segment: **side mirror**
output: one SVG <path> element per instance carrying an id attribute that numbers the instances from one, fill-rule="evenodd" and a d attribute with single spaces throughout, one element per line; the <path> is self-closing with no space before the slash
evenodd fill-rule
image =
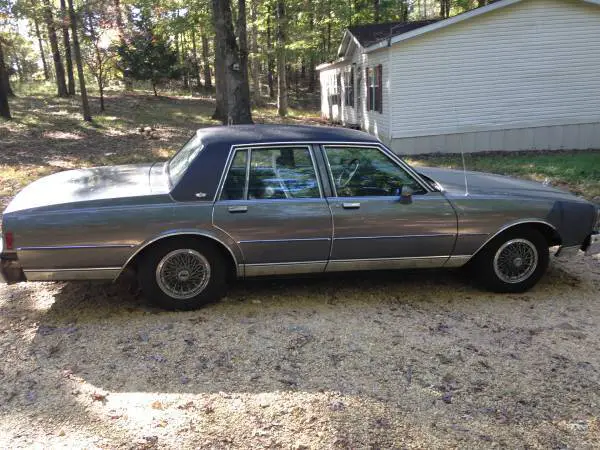
<path id="1" fill-rule="evenodd" d="M 400 203 L 405 204 L 411 204 L 412 202 L 413 189 L 410 186 L 404 185 L 401 187 L 400 194 Z"/>

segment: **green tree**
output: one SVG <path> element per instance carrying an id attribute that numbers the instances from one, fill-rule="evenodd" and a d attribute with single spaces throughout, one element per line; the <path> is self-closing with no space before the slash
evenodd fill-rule
<path id="1" fill-rule="evenodd" d="M 158 84 L 167 79 L 179 78 L 180 72 L 177 53 L 170 48 L 167 41 L 154 31 L 147 17 L 142 17 L 137 24 L 137 29 L 131 36 L 129 40 L 120 44 L 117 50 L 120 60 L 118 64 L 119 69 L 123 72 L 124 76 L 139 80 L 146 80 L 151 82 L 155 96 L 159 95 L 157 89 Z"/>

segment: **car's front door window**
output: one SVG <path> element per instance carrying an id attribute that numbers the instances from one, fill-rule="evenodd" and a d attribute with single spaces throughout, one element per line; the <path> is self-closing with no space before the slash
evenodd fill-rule
<path id="1" fill-rule="evenodd" d="M 413 194 L 427 193 L 420 184 L 404 169 L 382 152 L 379 148 L 368 147 L 326 146 L 325 151 L 331 170 L 332 180 L 338 197 L 390 196 L 398 196 L 404 186 L 410 188 Z"/>

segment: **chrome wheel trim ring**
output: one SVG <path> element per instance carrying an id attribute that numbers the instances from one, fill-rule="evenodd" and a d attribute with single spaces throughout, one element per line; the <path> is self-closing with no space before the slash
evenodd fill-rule
<path id="1" fill-rule="evenodd" d="M 537 249 L 533 243 L 526 239 L 520 238 L 516 239 L 512 239 L 504 243 L 497 251 L 494 257 L 493 264 L 494 271 L 497 277 L 503 282 L 513 284 L 520 283 L 528 279 L 534 272 L 538 265 L 538 253 Z"/>
<path id="2" fill-rule="evenodd" d="M 202 254 L 195 250 L 191 249 L 178 249 L 170 252 L 161 259 L 156 269 L 156 281 L 160 289 L 167 295 L 172 298 L 179 300 L 184 300 L 192 298 L 200 294 L 206 287 L 210 281 L 211 271 L 210 263 Z"/>

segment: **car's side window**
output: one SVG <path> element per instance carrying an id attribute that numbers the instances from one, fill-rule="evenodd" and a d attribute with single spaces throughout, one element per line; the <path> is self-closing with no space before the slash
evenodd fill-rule
<path id="1" fill-rule="evenodd" d="M 245 197 L 246 177 L 247 165 L 247 150 L 237 150 L 235 154 L 222 190 L 220 198 L 222 200 L 243 200 Z"/>
<path id="2" fill-rule="evenodd" d="M 312 158 L 308 147 L 289 147 L 260 148 L 254 148 L 246 150 L 237 150 L 224 183 L 220 198 L 222 200 L 265 199 L 286 199 L 317 198 L 321 197 L 318 183 Z M 247 158 L 250 158 L 249 174 L 248 170 Z"/>
<path id="3" fill-rule="evenodd" d="M 330 168 L 335 190 L 338 197 L 387 196 L 395 196 L 400 195 L 401 188 L 405 186 L 410 188 L 413 194 L 422 194 L 426 193 L 422 186 L 404 169 L 377 148 L 368 147 L 326 146 L 325 151 Z"/>

